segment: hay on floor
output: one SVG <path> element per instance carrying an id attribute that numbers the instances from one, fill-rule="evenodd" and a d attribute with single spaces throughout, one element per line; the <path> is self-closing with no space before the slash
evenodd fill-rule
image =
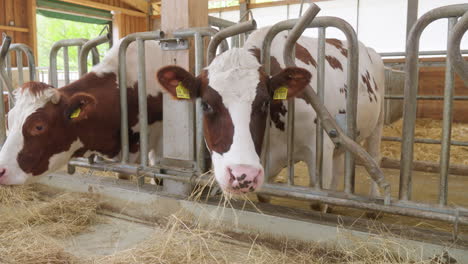
<path id="1" fill-rule="evenodd" d="M 422 119 L 416 119 L 415 138 L 426 138 L 440 140 L 442 136 L 442 120 Z M 428 144 L 416 143 L 414 149 L 414 159 L 420 161 L 439 162 L 440 156 L 441 146 L 437 144 Z M 399 160 L 401 157 L 401 146 L 400 142 L 394 142 L 382 141 L 381 151 L 382 155 L 381 156 Z M 451 146 L 450 161 L 453 164 L 461 164 L 468 165 L 468 160 L 466 157 L 468 154 L 468 147 L 458 146 Z M 452 128 L 452 140 L 457 141 L 463 141 L 468 142 L 468 124 L 457 123 L 453 123 Z M 401 119 L 392 124 L 384 127 L 383 136 L 402 137 L 403 123 Z"/>

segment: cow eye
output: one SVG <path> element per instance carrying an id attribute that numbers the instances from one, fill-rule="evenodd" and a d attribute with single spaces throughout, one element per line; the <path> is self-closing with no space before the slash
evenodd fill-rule
<path id="1" fill-rule="evenodd" d="M 261 111 L 263 112 L 267 112 L 269 105 L 269 101 L 264 101 L 261 107 Z"/>
<path id="2" fill-rule="evenodd" d="M 204 113 L 212 113 L 213 111 L 212 107 L 207 103 L 202 101 L 201 104 L 202 109 Z"/>
<path id="3" fill-rule="evenodd" d="M 39 125 L 35 127 L 37 131 L 42 131 L 43 130 L 43 126 L 41 125 Z"/>

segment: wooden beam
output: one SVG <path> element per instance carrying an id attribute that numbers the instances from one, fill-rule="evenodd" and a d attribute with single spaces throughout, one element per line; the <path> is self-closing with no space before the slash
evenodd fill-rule
<path id="1" fill-rule="evenodd" d="M 29 29 L 28 28 L 20 27 L 10 26 L 0 25 L 0 30 L 6 30 L 20 32 L 29 32 Z"/>
<path id="2" fill-rule="evenodd" d="M 62 0 L 60 1 L 64 2 L 85 6 L 100 9 L 110 11 L 119 12 L 123 14 L 132 15 L 130 16 L 147 17 L 146 13 L 144 13 L 137 11 L 132 10 L 125 8 L 118 7 L 100 3 L 88 0 Z"/>
<path id="3" fill-rule="evenodd" d="M 148 9 L 147 5 L 148 3 L 147 1 L 143 0 L 120 0 L 123 2 L 127 4 L 136 9 L 145 13 L 147 13 Z"/>
<path id="4" fill-rule="evenodd" d="M 260 3 L 256 3 L 251 1 L 248 5 L 249 10 L 250 9 L 261 8 L 286 5 L 296 4 L 300 4 L 302 0 L 283 0 L 281 1 L 270 2 Z M 230 11 L 239 10 L 241 6 L 237 5 L 235 6 L 216 8 L 210 8 L 209 11 L 210 13 L 215 12 Z M 329 0 L 314 0 L 313 2 L 327 1 L 331 1 Z"/>

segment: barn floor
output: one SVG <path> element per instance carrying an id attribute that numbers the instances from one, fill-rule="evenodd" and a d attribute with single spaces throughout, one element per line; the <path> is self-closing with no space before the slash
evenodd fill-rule
<path id="1" fill-rule="evenodd" d="M 35 184 L 27 187 L 0 187 L 1 214 L 0 223 L 0 263 L 11 264 L 54 264 L 71 263 L 75 264 L 142 263 L 251 263 L 430 263 L 429 259 L 417 259 L 413 262 L 403 259 L 407 256 L 390 253 L 387 240 L 379 237 L 379 242 L 362 241 L 355 237 L 356 248 L 333 246 L 324 244 L 299 242 L 292 240 L 277 240 L 255 233 L 249 235 L 223 231 L 212 226 L 208 229 L 189 224 L 176 214 L 153 221 L 132 218 L 103 208 L 98 194 L 66 192 Z"/>

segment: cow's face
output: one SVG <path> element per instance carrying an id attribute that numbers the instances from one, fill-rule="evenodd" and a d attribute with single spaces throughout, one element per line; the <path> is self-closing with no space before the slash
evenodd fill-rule
<path id="1" fill-rule="evenodd" d="M 95 101 L 92 96 L 79 93 L 71 97 L 66 97 L 57 90 L 43 83 L 35 82 L 29 82 L 15 92 L 16 104 L 8 114 L 8 137 L 0 152 L 0 184 L 23 184 L 28 178 L 49 173 L 56 170 L 65 165 L 75 152 L 84 146 L 74 131 L 80 126 L 80 122 L 85 119 L 94 109 Z"/>
<path id="2" fill-rule="evenodd" d="M 256 58 L 249 52 L 242 49 L 232 49 L 218 56 L 205 70 L 200 76 L 195 77 L 185 70 L 176 66 L 169 66 L 161 69 L 158 73 L 158 79 L 164 88 L 177 99 L 190 99 L 201 98 L 204 115 L 204 131 L 206 144 L 211 153 L 215 176 L 217 181 L 224 191 L 235 193 L 244 193 L 254 191 L 260 187 L 264 180 L 263 168 L 260 162 L 260 157 L 269 106 L 277 89 L 283 90 L 287 88 L 286 93 L 287 97 L 293 97 L 302 91 L 310 82 L 311 74 L 306 70 L 299 68 L 289 68 L 270 78 L 265 74 Z M 287 98 L 275 96 L 281 100 Z"/>

